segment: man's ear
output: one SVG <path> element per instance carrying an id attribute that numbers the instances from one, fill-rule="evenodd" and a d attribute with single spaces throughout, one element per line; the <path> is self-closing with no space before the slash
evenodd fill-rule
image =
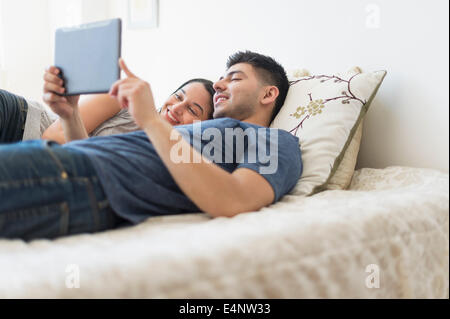
<path id="1" fill-rule="evenodd" d="M 275 103 L 276 100 L 279 95 L 279 89 L 275 86 L 268 86 L 266 87 L 265 87 L 263 99 L 261 101 L 262 104 L 265 105 L 269 105 L 273 103 Z"/>

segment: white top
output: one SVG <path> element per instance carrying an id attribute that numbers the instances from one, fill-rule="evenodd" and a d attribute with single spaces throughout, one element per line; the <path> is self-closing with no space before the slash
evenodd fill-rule
<path id="1" fill-rule="evenodd" d="M 41 139 L 43 133 L 52 123 L 58 119 L 58 116 L 43 104 L 32 100 L 27 100 L 28 106 L 27 118 L 26 119 L 23 140 Z M 126 109 L 122 109 L 115 115 L 98 126 L 89 136 L 91 137 L 96 136 L 103 136 L 126 133 L 138 130 L 140 129 L 135 123 L 132 117 Z"/>

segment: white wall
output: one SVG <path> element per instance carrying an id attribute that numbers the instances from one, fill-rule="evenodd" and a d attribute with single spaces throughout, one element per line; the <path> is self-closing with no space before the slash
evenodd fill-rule
<path id="1" fill-rule="evenodd" d="M 2 37 L 0 34 L 0 88 L 8 90 L 34 100 L 41 101 L 44 69 L 53 63 L 54 51 L 54 31 L 58 27 L 105 19 L 109 18 L 109 0 L 0 0 L 0 30 Z"/>
<path id="2" fill-rule="evenodd" d="M 171 91 L 188 78 L 201 77 L 216 79 L 223 73 L 227 56 L 240 49 L 249 49 L 273 56 L 287 68 L 305 68 L 314 73 L 334 73 L 359 65 L 364 71 L 386 69 L 388 74 L 367 115 L 358 166 L 379 168 L 395 165 L 436 168 L 448 172 L 449 101 L 448 94 L 448 0 L 389 1 L 385 0 L 324 0 L 312 1 L 280 0 L 276 1 L 262 0 L 160 0 L 159 28 L 149 30 L 127 30 L 126 0 L 91 0 L 93 9 L 84 4 L 83 20 L 120 16 L 124 21 L 122 53 L 131 70 L 152 83 L 156 100 L 160 104 Z M 27 72 L 39 74 L 51 55 L 48 51 L 48 36 L 45 32 L 45 6 L 33 5 L 38 12 L 27 15 L 29 25 L 33 25 L 33 39 L 29 43 L 23 30 L 15 34 L 22 42 L 17 48 L 29 47 L 28 58 L 17 56 L 12 75 L 20 74 L 25 63 Z M 11 88 L 35 97 L 36 91 L 29 83 L 16 82 Z M 7 24 L 18 26 L 20 22 L 10 18 Z M 28 3 L 44 3 L 49 0 L 29 0 Z M 17 4 L 26 0 L 0 0 Z M 16 11 L 14 15 L 19 16 L 21 11 Z"/>
<path id="3" fill-rule="evenodd" d="M 48 11 L 47 1 L 25 0 L 0 0 L 2 9 L 0 13 L 0 31 L 3 31 L 3 40 L 0 44 L 0 51 L 3 55 L 3 68 L 1 72 L 0 82 L 1 88 L 11 90 L 18 94 L 35 97 L 40 97 L 42 90 L 42 78 L 44 67 L 51 62 L 51 52 L 49 49 L 51 42 L 49 25 L 47 22 L 49 18 Z"/>

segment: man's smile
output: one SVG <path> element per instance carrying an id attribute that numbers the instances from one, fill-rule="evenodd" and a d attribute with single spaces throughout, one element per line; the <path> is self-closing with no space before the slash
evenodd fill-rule
<path id="1" fill-rule="evenodd" d="M 214 103 L 215 107 L 222 102 L 223 102 L 229 99 L 230 98 L 226 95 L 222 93 L 220 94 L 215 95 L 214 99 Z"/>

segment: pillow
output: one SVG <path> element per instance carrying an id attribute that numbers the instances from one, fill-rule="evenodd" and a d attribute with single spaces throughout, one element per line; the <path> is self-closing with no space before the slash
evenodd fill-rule
<path id="1" fill-rule="evenodd" d="M 358 128 L 347 149 L 344 154 L 343 158 L 334 175 L 332 175 L 328 183 L 326 183 L 325 188 L 328 190 L 343 190 L 348 189 L 351 183 L 355 168 L 361 141 L 362 135 L 362 130 L 363 120 Z M 289 72 L 288 77 L 293 81 L 301 77 L 310 76 L 310 72 L 305 69 L 296 69 Z M 355 73 L 361 73 L 361 69 L 357 66 L 352 69 Z"/>
<path id="2" fill-rule="evenodd" d="M 342 160 L 334 174 L 324 186 L 328 190 L 344 190 L 348 189 L 351 183 L 353 175 L 355 170 L 356 164 L 361 142 L 362 134 L 363 121 L 362 120 L 356 131 L 356 132 L 343 156 Z"/>
<path id="3" fill-rule="evenodd" d="M 271 127 L 285 130 L 299 137 L 302 154 L 303 168 L 302 176 L 291 194 L 309 196 L 328 189 L 346 189 L 351 182 L 361 139 L 363 119 L 387 72 L 381 71 L 364 73 L 356 67 L 342 74 L 326 75 L 310 75 L 304 70 L 295 71 L 290 78 L 291 85 L 284 105 L 272 123 Z"/>
<path id="4" fill-rule="evenodd" d="M 328 182 L 323 186 L 328 190 L 343 190 L 348 189 L 351 183 L 354 172 L 361 143 L 363 122 L 364 118 L 363 118 L 356 131 L 348 147 L 345 152 L 341 162 L 338 167 L 335 173 L 331 177 Z M 348 72 L 360 73 L 362 72 L 359 67 L 355 66 L 354 68 Z"/>

